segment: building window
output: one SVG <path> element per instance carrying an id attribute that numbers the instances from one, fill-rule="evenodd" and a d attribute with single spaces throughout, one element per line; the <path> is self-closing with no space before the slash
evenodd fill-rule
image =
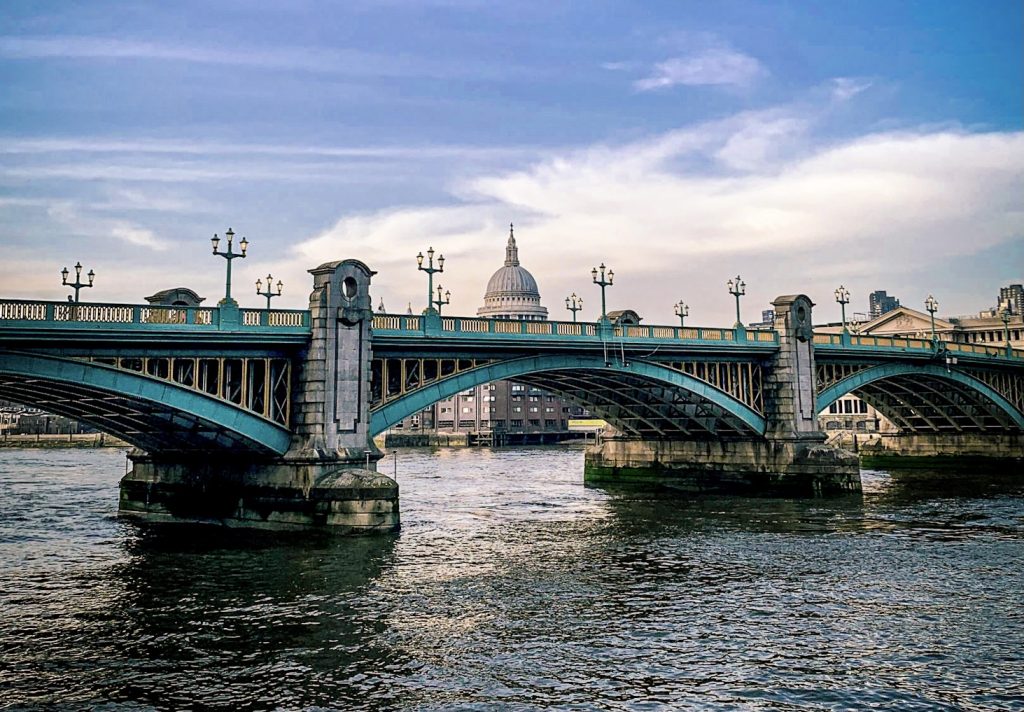
<path id="1" fill-rule="evenodd" d="M 525 391 L 525 386 L 524 386 L 520 384 L 511 384 L 511 391 L 514 392 L 521 392 Z"/>
<path id="2" fill-rule="evenodd" d="M 521 419 L 512 419 L 510 422 L 511 427 L 522 427 L 523 425 L 523 420 Z"/>
<path id="3" fill-rule="evenodd" d="M 539 402 L 540 398 L 539 396 L 535 396 L 531 395 L 530 397 L 529 395 L 529 401 L 532 402 Z"/>
<path id="4" fill-rule="evenodd" d="M 521 413 L 522 411 L 522 407 L 520 406 L 513 406 L 512 411 L 516 413 Z"/>
<path id="5" fill-rule="evenodd" d="M 545 412 L 548 413 L 553 413 L 557 410 L 553 407 L 545 407 Z"/>
<path id="6" fill-rule="evenodd" d="M 533 427 L 539 427 L 540 425 L 540 420 L 538 419 L 530 419 L 529 421 L 529 425 Z"/>

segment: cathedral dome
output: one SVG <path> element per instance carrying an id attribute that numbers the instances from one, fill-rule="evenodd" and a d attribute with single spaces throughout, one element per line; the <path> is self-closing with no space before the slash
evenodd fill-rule
<path id="1" fill-rule="evenodd" d="M 488 282 L 484 300 L 484 306 L 478 309 L 478 315 L 495 318 L 512 319 L 543 320 L 547 318 L 547 310 L 540 303 L 539 289 L 536 281 L 529 271 L 520 265 L 517 245 L 511 225 L 506 250 L 505 264 L 495 272 Z"/>

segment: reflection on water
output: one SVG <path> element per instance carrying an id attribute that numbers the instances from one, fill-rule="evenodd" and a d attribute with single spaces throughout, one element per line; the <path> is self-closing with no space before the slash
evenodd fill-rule
<path id="1" fill-rule="evenodd" d="M 0 704 L 177 709 L 184 707 L 378 709 L 627 709 L 668 707 L 718 709 L 1021 709 L 1024 705 L 1024 618 L 1019 603 L 1024 581 L 1024 479 L 1019 473 L 949 482 L 898 473 L 864 472 L 864 496 L 825 500 L 643 496 L 583 488 L 581 450 L 572 447 L 489 450 L 403 450 L 398 457 L 404 528 L 398 536 L 357 539 L 137 524 L 116 519 L 116 484 L 124 456 L 112 451 L 4 451 L 0 466 Z"/>

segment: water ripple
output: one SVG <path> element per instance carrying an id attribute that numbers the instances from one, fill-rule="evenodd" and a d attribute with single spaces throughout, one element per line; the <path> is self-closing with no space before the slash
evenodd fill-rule
<path id="1" fill-rule="evenodd" d="M 624 495 L 582 487 L 580 450 L 571 448 L 402 452 L 400 465 L 404 530 L 398 536 L 358 539 L 137 525 L 114 517 L 123 455 L 113 451 L 5 451 L 0 467 L 0 706 L 72 709 L 564 710 L 839 710 L 1024 710 L 1024 545 L 1024 484 L 1018 477 L 974 479 L 968 485 L 866 471 L 864 497 L 812 501 Z"/>

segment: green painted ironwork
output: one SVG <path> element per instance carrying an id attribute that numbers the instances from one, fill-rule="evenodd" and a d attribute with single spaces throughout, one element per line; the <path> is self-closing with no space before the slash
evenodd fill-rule
<path id="1" fill-rule="evenodd" d="M 817 394 L 816 403 L 819 412 L 823 411 L 842 397 L 864 386 L 881 380 L 910 376 L 929 376 L 942 380 L 960 384 L 990 400 L 1014 422 L 1019 428 L 1024 429 L 1024 414 L 1004 397 L 984 382 L 958 371 L 930 364 L 887 363 L 860 370 L 826 388 Z"/>
<path id="2" fill-rule="evenodd" d="M 374 315 L 374 341 L 382 343 L 432 337 L 438 340 L 449 339 L 453 342 L 550 343 L 558 341 L 570 343 L 644 344 L 682 342 L 720 347 L 736 347 L 773 350 L 777 347 L 779 338 L 777 332 L 768 330 L 745 332 L 746 340 L 738 339 L 736 329 L 648 325 L 609 326 L 591 322 L 576 322 L 508 320 L 462 317 L 442 317 L 436 320 L 426 319 L 420 315 Z"/>
<path id="3" fill-rule="evenodd" d="M 371 414 L 371 433 L 377 434 L 434 403 L 480 384 L 532 374 L 554 371 L 577 370 L 629 374 L 687 391 L 717 406 L 747 426 L 752 434 L 760 436 L 765 432 L 765 420 L 750 407 L 701 380 L 667 367 L 639 360 L 631 360 L 625 365 L 618 364 L 608 365 L 603 358 L 595 356 L 552 354 L 496 362 L 468 370 L 425 386 L 386 403 Z"/>
<path id="4" fill-rule="evenodd" d="M 105 422 L 104 430 L 138 447 L 151 450 L 154 439 L 179 440 L 182 449 L 198 449 L 219 444 L 215 433 L 223 433 L 229 440 L 242 444 L 250 451 L 283 454 L 288 448 L 291 436 L 288 429 L 242 408 L 200 392 L 166 381 L 92 362 L 21 352 L 0 352 L 0 379 L 5 376 L 45 381 L 77 388 L 82 388 L 116 397 L 144 414 L 167 413 L 166 431 L 159 433 L 135 432 L 126 428 L 112 428 L 103 413 L 111 410 L 111 405 L 98 399 L 67 402 L 74 407 L 74 414 L 58 403 L 50 403 L 47 408 L 89 422 Z M 197 432 L 193 424 L 202 424 L 208 435 Z M 175 419 L 179 419 L 179 426 L 175 428 Z"/>

